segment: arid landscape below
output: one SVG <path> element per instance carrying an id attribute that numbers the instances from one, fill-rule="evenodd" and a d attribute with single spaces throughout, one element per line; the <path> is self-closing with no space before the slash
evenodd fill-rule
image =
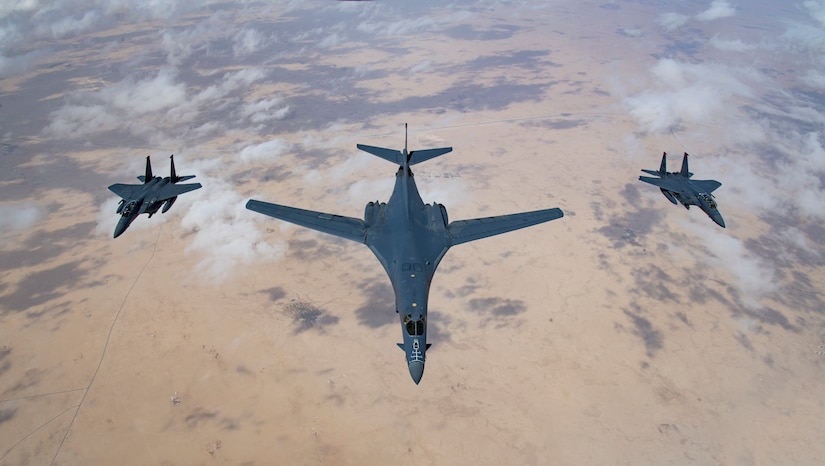
<path id="1" fill-rule="evenodd" d="M 0 334 L 0 465 L 70 465 L 651 464 L 823 464 L 824 458 L 825 282 L 825 142 L 822 131 L 825 88 L 825 3 L 810 1 L 787 4 L 690 1 L 674 7 L 634 2 L 363 2 L 119 3 L 109 8 L 78 1 L 0 7 Z M 355 149 L 356 143 L 402 149 L 407 122 L 410 149 L 452 146 L 454 152 L 412 167 L 423 201 L 443 203 L 452 221 L 559 206 L 566 215 L 559 220 L 452 248 L 441 263 L 430 290 L 427 366 L 419 386 L 409 379 L 390 281 L 369 248 L 253 213 L 243 207 L 249 198 L 361 218 L 367 201 L 388 200 L 397 166 Z M 141 217 L 119 238 L 113 239 L 118 198 L 105 189 L 112 183 L 136 183 L 150 154 L 155 175 L 167 176 L 172 152 L 178 174 L 195 174 L 204 188 L 181 196 L 168 213 Z M 637 181 L 641 168 L 656 169 L 664 150 L 673 171 L 687 150 L 695 178 L 722 181 L 715 195 L 728 228 L 719 228 L 699 209 L 671 205 L 655 187 Z"/>

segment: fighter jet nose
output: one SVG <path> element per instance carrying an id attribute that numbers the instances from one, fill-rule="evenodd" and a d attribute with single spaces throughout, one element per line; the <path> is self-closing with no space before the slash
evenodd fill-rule
<path id="1" fill-rule="evenodd" d="M 424 361 L 413 361 L 408 364 L 409 368 L 410 374 L 415 383 L 419 384 L 420 380 L 422 377 L 424 369 Z"/>

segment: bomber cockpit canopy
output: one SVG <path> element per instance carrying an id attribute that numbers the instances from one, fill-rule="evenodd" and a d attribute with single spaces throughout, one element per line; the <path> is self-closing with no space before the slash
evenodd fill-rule
<path id="1" fill-rule="evenodd" d="M 713 200 L 713 196 L 706 193 L 701 193 L 700 195 L 708 205 L 712 208 L 716 209 L 717 205 L 714 199 Z"/>
<path id="2" fill-rule="evenodd" d="M 423 316 L 419 319 L 413 319 L 412 314 L 407 314 L 404 318 L 404 327 L 407 333 L 411 336 L 423 336 L 425 328 L 425 317 Z"/>

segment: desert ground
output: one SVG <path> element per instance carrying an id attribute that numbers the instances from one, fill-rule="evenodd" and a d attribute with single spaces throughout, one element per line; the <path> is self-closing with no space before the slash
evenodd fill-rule
<path id="1" fill-rule="evenodd" d="M 820 464 L 824 463 L 825 233 L 823 122 L 825 5 L 815 2 L 734 4 L 722 1 L 661 5 L 632 2 L 416 2 L 297 2 L 96 6 L 92 1 L 1 8 L 4 43 L 0 74 L 0 465 L 279 465 Z M 427 366 L 419 386 L 406 369 L 391 283 L 367 247 L 258 215 L 243 208 L 249 198 L 359 218 L 367 201 L 388 200 L 397 167 L 354 148 L 356 143 L 402 149 L 407 122 L 410 149 L 452 146 L 454 152 L 413 167 L 423 201 L 443 203 L 452 221 L 560 206 L 566 215 L 559 220 L 452 248 L 441 263 L 430 290 Z M 117 199 L 106 186 L 135 182 L 150 154 L 155 175 L 166 176 L 171 152 L 179 174 L 195 174 L 204 188 L 181 196 L 168 213 L 139 217 L 124 235 L 113 240 Z M 656 169 L 664 150 L 673 171 L 688 150 L 695 178 L 722 181 L 715 194 L 728 228 L 719 228 L 699 209 L 671 205 L 654 187 L 638 182 L 641 168 Z"/>

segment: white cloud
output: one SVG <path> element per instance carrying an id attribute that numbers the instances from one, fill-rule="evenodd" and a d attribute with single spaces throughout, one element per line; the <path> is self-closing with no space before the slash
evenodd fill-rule
<path id="1" fill-rule="evenodd" d="M 156 126 L 159 122 L 163 123 L 173 109 L 181 107 L 187 100 L 184 84 L 175 82 L 175 70 L 163 67 L 155 76 L 144 80 L 136 81 L 129 79 L 94 92 L 81 92 L 69 100 L 79 103 L 69 103 L 50 114 L 50 124 L 44 129 L 44 133 L 60 138 L 73 139 L 83 138 L 97 132 L 117 129 L 126 129 L 135 134 L 152 134 L 162 130 Z"/>
<path id="2" fill-rule="evenodd" d="M 176 74 L 175 70 L 170 68 L 162 68 L 155 77 L 141 81 L 135 82 L 128 80 L 111 87 L 103 89 L 100 93 L 100 100 L 110 103 L 114 107 L 124 112 L 143 114 L 154 113 L 182 104 L 186 99 L 186 92 L 184 83 L 175 82 Z"/>
<path id="3" fill-rule="evenodd" d="M 285 242 L 265 237 L 257 225 L 268 218 L 245 209 L 245 204 L 248 198 L 235 191 L 230 184 L 223 179 L 209 176 L 202 173 L 198 176 L 205 188 L 194 192 L 181 221 L 181 228 L 195 232 L 193 239 L 185 251 L 200 254 L 199 270 L 204 270 L 208 279 L 218 282 L 230 277 L 237 266 L 259 262 L 278 261 L 288 248 Z"/>
<path id="4" fill-rule="evenodd" d="M 775 143 L 776 147 L 784 152 L 784 163 L 778 167 L 778 188 L 788 196 L 789 205 L 795 208 L 801 217 L 821 221 L 825 220 L 825 186 L 821 180 L 825 177 L 825 151 L 821 142 L 822 134 L 818 132 L 812 132 L 805 135 L 790 133 L 784 141 L 780 140 Z"/>
<path id="5" fill-rule="evenodd" d="M 681 14 L 675 13 L 665 13 L 660 15 L 657 22 L 668 31 L 671 31 L 680 27 L 686 23 L 689 19 L 689 17 Z"/>
<path id="6" fill-rule="evenodd" d="M 473 15 L 468 11 L 461 11 L 450 14 L 436 15 L 428 17 L 425 16 L 388 21 L 384 18 L 389 17 L 379 13 L 375 15 L 370 19 L 361 23 L 357 26 L 357 30 L 366 33 L 382 36 L 401 36 L 413 34 L 419 34 L 446 25 L 463 21 Z"/>
<path id="7" fill-rule="evenodd" d="M 45 50 L 40 49 L 28 52 L 20 55 L 8 56 L 0 54 L 0 78 L 8 77 L 24 73 L 34 68 L 39 60 L 49 53 Z M 0 42 L 2 42 L 2 37 L 0 37 Z"/>
<path id="8" fill-rule="evenodd" d="M 269 45 L 269 40 L 262 34 L 255 29 L 245 28 L 233 35 L 233 54 L 236 56 L 242 56 L 254 53 L 264 48 Z"/>
<path id="9" fill-rule="evenodd" d="M 781 37 L 789 42 L 793 47 L 797 47 L 802 50 L 812 50 L 818 53 L 825 51 L 825 29 L 806 25 L 795 25 L 787 30 Z"/>
<path id="10" fill-rule="evenodd" d="M 812 69 L 802 74 L 799 78 L 802 82 L 811 87 L 825 90 L 825 73 L 823 73 L 818 70 Z"/>
<path id="11" fill-rule="evenodd" d="M 700 21 L 710 21 L 732 16 L 736 13 L 735 7 L 725 0 L 714 0 L 708 9 L 697 15 L 695 18 Z"/>
<path id="12" fill-rule="evenodd" d="M 717 113 L 724 111 L 730 114 L 730 109 L 736 107 L 732 99 L 739 97 L 751 97 L 753 93 L 746 81 L 758 81 L 762 78 L 751 69 L 731 67 L 719 64 L 693 64 L 678 62 L 671 59 L 662 59 L 650 70 L 655 83 L 639 94 L 625 98 L 622 103 L 645 131 L 656 132 L 666 130 L 681 121 L 704 122 Z"/>
<path id="13" fill-rule="evenodd" d="M 65 38 L 80 33 L 93 32 L 110 27 L 115 21 L 132 22 L 162 19 L 171 22 L 174 17 L 201 7 L 203 3 L 184 0 L 171 0 L 167 1 L 153 0 L 144 1 L 122 0 L 57 0 L 53 1 L 41 0 L 0 1 L 0 20 L 7 19 L 0 24 L 0 43 L 5 47 L 16 47 L 42 40 Z"/>
<path id="14" fill-rule="evenodd" d="M 453 211 L 457 206 L 468 207 L 472 204 L 474 197 L 472 192 L 462 178 L 454 177 L 448 178 L 439 176 L 438 178 L 424 180 L 418 179 L 418 188 L 423 201 L 426 203 L 432 203 L 434 202 L 442 204 L 447 208 L 448 214 Z M 501 215 L 506 212 L 500 212 Z"/>
<path id="15" fill-rule="evenodd" d="M 825 1 L 819 0 L 807 0 L 803 2 L 803 6 L 807 9 L 811 17 L 818 22 L 821 26 L 825 26 Z"/>
<path id="16" fill-rule="evenodd" d="M 147 145 L 161 147 L 176 144 L 187 137 L 200 139 L 211 132 L 224 130 L 228 122 L 217 122 L 203 115 L 212 115 L 224 108 L 243 105 L 243 94 L 248 93 L 251 85 L 265 78 L 269 72 L 260 68 L 248 68 L 223 74 L 215 83 L 196 92 L 178 79 L 176 68 L 166 66 L 160 69 L 155 76 L 137 80 L 131 77 L 117 83 L 93 92 L 83 91 L 68 96 L 66 105 L 51 113 L 51 123 L 43 130 L 46 135 L 69 139 L 82 139 L 96 133 L 116 130 L 147 138 Z M 288 107 L 271 112 L 267 115 L 257 114 L 260 120 L 282 117 L 288 113 Z"/>
<path id="17" fill-rule="evenodd" d="M 722 39 L 717 36 L 715 36 L 709 40 L 708 44 L 719 50 L 737 52 L 744 52 L 756 49 L 758 47 L 752 44 L 748 44 L 738 39 L 734 39 L 730 40 L 726 39 Z"/>
<path id="18" fill-rule="evenodd" d="M 248 118 L 253 123 L 261 123 L 266 121 L 283 119 L 288 115 L 290 108 L 288 105 L 280 106 L 283 101 L 280 97 L 276 97 L 269 99 L 261 99 L 254 102 L 245 103 L 240 111 L 240 115 L 244 118 Z"/>
<path id="19" fill-rule="evenodd" d="M 620 31 L 623 34 L 629 37 L 638 38 L 644 36 L 644 32 L 642 29 L 636 28 L 621 28 Z"/>
<path id="20" fill-rule="evenodd" d="M 426 70 L 430 68 L 432 63 L 432 62 L 428 60 L 416 64 L 411 67 L 409 71 L 412 75 L 413 74 L 419 73 Z"/>
<path id="21" fill-rule="evenodd" d="M 102 130 L 111 129 L 115 127 L 114 116 L 109 114 L 105 106 L 99 105 L 66 105 L 51 114 L 50 118 L 51 120 L 50 124 L 44 129 L 44 133 L 57 138 L 72 139 L 81 138 L 91 133 Z"/>
<path id="22" fill-rule="evenodd" d="M 20 204 L 0 205 L 0 237 L 10 232 L 24 230 L 28 229 L 32 227 L 45 216 L 43 209 L 29 202 Z"/>
<path id="23" fill-rule="evenodd" d="M 723 230 L 708 222 L 682 222 L 684 228 L 692 231 L 697 235 L 701 235 L 703 244 L 712 255 L 704 259 L 711 267 L 726 270 L 730 273 L 740 294 L 743 304 L 753 309 L 760 308 L 760 300 L 777 290 L 776 272 L 772 266 L 749 252 L 741 240 L 731 235 L 728 230 Z"/>
<path id="24" fill-rule="evenodd" d="M 292 144 L 282 139 L 274 139 L 260 144 L 248 146 L 241 150 L 239 154 L 239 159 L 245 163 L 260 162 L 271 162 L 275 161 L 292 149 Z"/>
<path id="25" fill-rule="evenodd" d="M 94 29 L 94 27 L 101 22 L 101 16 L 99 12 L 95 10 L 87 10 L 80 15 L 74 16 L 70 14 L 59 18 L 53 21 L 37 22 L 37 36 L 41 37 L 60 38 L 69 36 L 73 34 Z"/>

